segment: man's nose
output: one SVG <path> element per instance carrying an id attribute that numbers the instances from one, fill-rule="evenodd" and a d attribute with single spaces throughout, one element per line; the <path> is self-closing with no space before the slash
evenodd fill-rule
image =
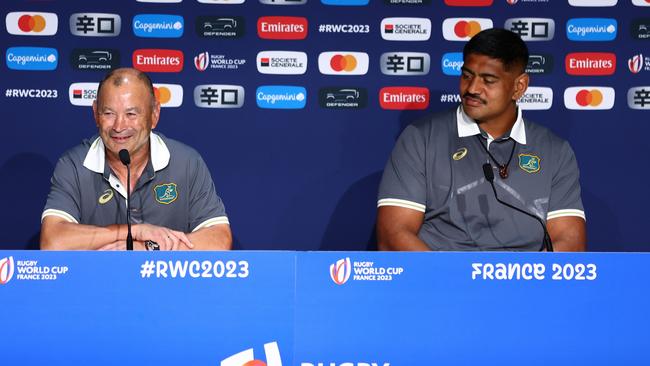
<path id="1" fill-rule="evenodd" d="M 119 132 L 125 130 L 128 126 L 128 122 L 126 116 L 122 114 L 118 114 L 116 117 L 115 122 L 112 129 Z"/>

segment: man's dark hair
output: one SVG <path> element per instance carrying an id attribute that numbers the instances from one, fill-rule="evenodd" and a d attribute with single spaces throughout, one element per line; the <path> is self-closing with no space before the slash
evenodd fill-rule
<path id="1" fill-rule="evenodd" d="M 122 85 L 124 81 L 124 77 L 128 74 L 135 75 L 137 79 L 141 81 L 144 84 L 152 98 L 152 108 L 155 106 L 156 100 L 153 84 L 151 80 L 147 74 L 136 69 L 124 68 L 119 68 L 111 71 L 101 80 L 98 87 L 96 96 L 96 100 L 98 100 L 103 86 L 106 82 L 112 82 L 114 86 L 118 86 Z"/>
<path id="2" fill-rule="evenodd" d="M 470 54 L 478 54 L 487 56 L 501 61 L 507 71 L 515 67 L 523 73 L 528 62 L 529 53 L 526 44 L 517 34 L 507 30 L 498 28 L 492 28 L 480 32 L 470 39 L 463 48 L 463 57 L 464 61 Z"/>

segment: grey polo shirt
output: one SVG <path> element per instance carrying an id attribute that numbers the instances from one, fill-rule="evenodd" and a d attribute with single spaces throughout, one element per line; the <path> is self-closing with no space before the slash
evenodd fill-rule
<path id="1" fill-rule="evenodd" d="M 580 195 L 579 172 L 575 156 L 569 144 L 545 128 L 523 119 L 519 109 L 517 120 L 511 131 L 502 138 L 494 140 L 459 108 L 426 117 L 408 126 L 400 136 L 385 168 L 379 190 L 378 206 L 397 206 L 424 212 L 424 222 L 417 236 L 434 250 L 540 250 L 543 239 L 543 230 L 537 221 L 497 202 L 490 185 L 484 178 L 482 167 L 490 158 L 481 144 L 486 147 L 501 164 L 507 162 L 515 142 L 514 156 L 508 167 L 509 175 L 506 179 L 500 178 L 495 163 L 491 162 L 495 172 L 495 186 L 500 199 L 546 220 L 566 216 L 585 217 Z"/>
<path id="2" fill-rule="evenodd" d="M 217 194 L 208 169 L 201 157 L 195 150 L 181 143 L 158 134 L 150 133 L 150 159 L 131 195 L 131 215 L 132 223 L 146 223 L 165 227 L 185 233 L 218 224 L 229 224 L 222 201 Z M 51 180 L 51 188 L 41 219 L 49 215 L 59 216 L 70 222 L 100 226 L 126 223 L 126 190 L 105 162 L 105 148 L 101 138 L 95 137 L 90 140 L 84 140 L 82 144 L 68 151 L 59 159 Z"/>

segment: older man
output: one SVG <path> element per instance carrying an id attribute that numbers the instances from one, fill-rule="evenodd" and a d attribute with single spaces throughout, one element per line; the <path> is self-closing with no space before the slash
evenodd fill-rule
<path id="1" fill-rule="evenodd" d="M 388 250 L 541 250 L 546 239 L 542 226 L 532 215 L 544 221 L 556 250 L 569 251 L 586 250 L 585 217 L 580 194 L 578 166 L 573 152 L 568 143 L 541 126 L 524 119 L 516 103 L 528 88 L 529 78 L 525 72 L 528 56 L 527 46 L 516 34 L 502 29 L 489 29 L 479 33 L 466 44 L 460 84 L 461 105 L 453 110 L 427 117 L 407 127 L 399 138 L 384 171 L 379 193 L 377 228 L 379 249 Z M 496 175 L 494 182 L 495 193 L 487 179 Z M 495 194 L 503 201 L 517 209 L 505 205 L 497 201 Z"/>
<path id="2" fill-rule="evenodd" d="M 92 110 L 99 134 L 68 151 L 59 159 L 52 178 L 52 185 L 42 217 L 41 248 L 57 250 L 118 250 L 126 248 L 127 228 L 127 190 L 130 191 L 130 209 L 134 250 L 189 250 L 231 249 L 232 238 L 224 206 L 216 191 L 207 166 L 195 150 L 181 143 L 152 132 L 159 122 L 160 104 L 156 99 L 151 81 L 147 75 L 137 70 L 124 68 L 111 71 L 100 83 Z M 131 187 L 127 187 L 127 168 L 120 160 L 119 153 L 123 148 L 130 152 Z"/>

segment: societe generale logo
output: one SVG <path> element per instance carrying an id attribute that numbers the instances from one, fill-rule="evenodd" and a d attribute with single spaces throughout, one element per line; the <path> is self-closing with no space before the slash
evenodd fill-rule
<path id="1" fill-rule="evenodd" d="M 572 75 L 589 75 L 594 76 L 613 75 L 616 69 L 616 55 L 613 53 L 587 52 L 579 52 L 577 53 L 569 53 L 565 58 L 565 66 L 567 74 Z"/>
<path id="2" fill-rule="evenodd" d="M 485 7 L 490 6 L 493 4 L 493 0 L 445 0 L 444 3 L 448 6 L 472 7 Z"/>
<path id="3" fill-rule="evenodd" d="M 154 91 L 156 98 L 159 102 L 162 107 L 181 107 L 183 100 L 183 89 L 181 85 L 177 84 L 169 84 L 153 83 Z"/>
<path id="4" fill-rule="evenodd" d="M 72 83 L 69 88 L 69 99 L 71 104 L 75 106 L 91 106 L 96 99 L 97 90 L 99 85 L 99 82 L 81 82 L 79 83 Z"/>
<path id="5" fill-rule="evenodd" d="M 483 18 L 448 18 L 443 21 L 442 28 L 444 40 L 453 41 L 467 41 L 482 30 L 493 28 L 493 23 L 491 19 Z"/>
<path id="6" fill-rule="evenodd" d="M 307 18 L 303 17 L 273 16 L 267 16 L 258 18 L 257 27 L 258 36 L 263 39 L 290 40 L 301 40 L 306 38 L 308 33 L 308 22 Z"/>
<path id="7" fill-rule="evenodd" d="M 183 52 L 179 50 L 159 49 L 138 49 L 133 52 L 132 57 L 133 67 L 144 72 L 165 72 L 176 73 L 183 70 L 184 60 Z"/>
<path id="8" fill-rule="evenodd" d="M 567 109 L 576 110 L 608 110 L 613 108 L 615 97 L 615 90 L 610 87 L 586 86 L 579 86 L 577 87 L 570 87 L 565 90 L 564 95 L 564 104 Z"/>
<path id="9" fill-rule="evenodd" d="M 517 102 L 518 106 L 523 110 L 548 110 L 552 107 L 553 101 L 553 89 L 549 87 L 535 87 L 529 86 L 524 94 Z"/>
<path id="10" fill-rule="evenodd" d="M 351 262 L 349 257 L 338 260 L 334 263 L 330 265 L 330 276 L 334 283 L 338 285 L 342 285 L 346 283 L 349 279 L 352 271 Z"/>
<path id="11" fill-rule="evenodd" d="M 390 41 L 428 41 L 431 35 L 431 20 L 427 18 L 384 18 L 381 22 L 381 33 L 382 39 Z"/>
<path id="12" fill-rule="evenodd" d="M 300 75 L 305 73 L 307 68 L 307 55 L 305 52 L 289 51 L 260 51 L 256 57 L 257 71 L 263 74 L 288 75 Z"/>
<path id="13" fill-rule="evenodd" d="M 35 12 L 9 12 L 5 18 L 6 28 L 8 33 L 14 35 L 41 36 L 51 36 L 56 34 L 58 29 L 58 17 L 55 13 Z"/>
<path id="14" fill-rule="evenodd" d="M 385 87 L 380 90 L 379 95 L 379 102 L 382 109 L 391 110 L 421 110 L 425 109 L 429 106 L 430 96 L 429 89 L 424 87 L 394 86 L 392 87 Z"/>
<path id="15" fill-rule="evenodd" d="M 364 75 L 367 73 L 369 65 L 369 58 L 367 53 L 346 51 L 332 51 L 330 52 L 323 52 L 319 55 L 318 60 L 319 69 L 322 74 L 329 75 Z"/>
<path id="16" fill-rule="evenodd" d="M 12 278 L 14 273 L 15 267 L 14 260 L 12 256 L 0 259 L 0 284 L 3 285 L 7 284 Z"/>
<path id="17" fill-rule="evenodd" d="M 277 342 L 269 342 L 264 345 L 265 356 L 266 362 L 255 358 L 254 349 L 250 348 L 233 355 L 221 361 L 220 366 L 282 366 L 281 356 Z"/>

